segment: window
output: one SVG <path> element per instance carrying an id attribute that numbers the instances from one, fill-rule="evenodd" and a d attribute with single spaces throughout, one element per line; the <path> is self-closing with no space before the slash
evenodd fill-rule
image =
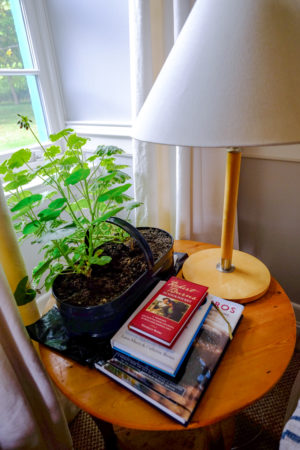
<path id="1" fill-rule="evenodd" d="M 44 0 L 37 2 L 30 0 L 0 0 L 0 159 L 4 154 L 24 146 L 35 146 L 36 142 L 31 134 L 17 128 L 17 113 L 31 117 L 35 131 L 41 141 L 47 141 L 49 133 L 63 127 L 64 123 L 58 85 L 55 72 L 55 66 L 44 6 Z"/>
<path id="2" fill-rule="evenodd" d="M 66 126 L 74 129 L 79 134 L 92 139 L 85 147 L 93 150 L 99 144 L 118 145 L 128 153 L 132 152 L 131 137 L 131 120 L 130 60 L 129 47 L 129 7 L 128 0 L 88 0 L 87 2 L 70 0 L 47 0 L 46 5 L 47 16 L 49 21 L 60 79 L 61 90 L 64 101 Z"/>
<path id="3" fill-rule="evenodd" d="M 38 88 L 38 78 L 39 72 L 33 52 L 30 46 L 30 40 L 29 31 L 25 26 L 24 19 L 19 0 L 2 0 L 0 4 L 0 120 L 0 152 L 10 150 L 25 145 L 30 145 L 34 144 L 33 136 L 18 129 L 16 125 L 17 119 L 17 114 L 20 113 L 33 118 L 33 126 L 40 139 L 44 141 L 47 139 L 47 131 Z"/>
<path id="4" fill-rule="evenodd" d="M 62 89 L 65 106 L 67 123 L 72 127 L 82 124 L 87 125 L 103 125 L 126 126 L 131 124 L 129 33 L 129 6 L 127 0 L 92 0 L 84 1 L 64 0 L 52 0 L 47 2 L 47 9 L 61 80 Z"/>

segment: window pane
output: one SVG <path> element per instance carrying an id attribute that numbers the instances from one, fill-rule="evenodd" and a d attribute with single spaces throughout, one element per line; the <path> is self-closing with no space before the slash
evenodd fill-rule
<path id="1" fill-rule="evenodd" d="M 64 0 L 50 0 L 47 4 L 60 71 L 66 109 L 67 121 L 92 121 L 106 123 L 131 123 L 130 83 L 129 34 L 129 21 L 128 0 L 92 0 L 84 1 Z"/>
<path id="2" fill-rule="evenodd" d="M 17 114 L 26 115 L 32 120 L 32 125 L 34 130 L 42 141 L 46 140 L 47 136 L 42 109 L 40 103 L 39 95 L 35 78 L 34 76 L 0 76 L 0 151 L 5 151 L 29 145 L 35 144 L 36 142 L 30 131 L 20 130 L 17 125 L 18 118 Z"/>
<path id="3" fill-rule="evenodd" d="M 0 68 L 12 69 L 31 68 L 33 67 L 32 60 L 28 44 L 27 36 L 21 11 L 19 0 L 0 0 Z"/>

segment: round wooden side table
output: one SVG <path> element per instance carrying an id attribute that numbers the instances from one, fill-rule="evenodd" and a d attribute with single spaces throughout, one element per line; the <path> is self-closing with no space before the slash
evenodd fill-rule
<path id="1" fill-rule="evenodd" d="M 233 339 L 223 357 L 187 428 L 190 429 L 208 427 L 212 430 L 222 421 L 234 415 L 266 394 L 281 378 L 293 354 L 296 338 L 296 322 L 291 302 L 278 282 L 273 277 L 269 289 L 263 297 L 245 305 L 243 317 Z M 116 448 L 111 424 L 138 430 L 175 430 L 186 429 L 137 396 L 95 370 L 81 365 L 41 345 L 40 354 L 46 369 L 57 386 L 72 402 L 93 416 L 103 433 L 108 448 Z M 176 241 L 174 250 L 190 253 L 214 246 L 193 241 Z"/>

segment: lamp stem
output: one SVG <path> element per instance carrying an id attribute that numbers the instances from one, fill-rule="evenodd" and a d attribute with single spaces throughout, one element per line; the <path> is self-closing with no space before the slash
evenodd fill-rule
<path id="1" fill-rule="evenodd" d="M 221 242 L 221 261 L 217 266 L 218 270 L 225 272 L 230 272 L 234 270 L 234 266 L 232 266 L 232 259 L 234 235 L 236 211 L 237 207 L 238 192 L 241 160 L 241 150 L 233 148 L 228 150 L 227 157 L 226 170 L 223 213 L 222 233 Z"/>

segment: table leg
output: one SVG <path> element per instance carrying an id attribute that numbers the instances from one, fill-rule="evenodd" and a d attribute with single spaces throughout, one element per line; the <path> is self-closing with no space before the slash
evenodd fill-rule
<path id="1" fill-rule="evenodd" d="M 208 450 L 230 450 L 232 446 L 234 434 L 234 418 L 230 418 L 223 421 L 200 429 L 188 430 L 183 429 L 171 431 L 161 431 L 137 430 L 117 427 L 117 437 L 111 424 L 95 418 L 93 418 L 99 429 L 103 435 L 105 442 L 106 450 L 126 449 L 135 450 L 139 450 L 146 447 L 149 450 L 156 450 L 160 448 L 184 449 L 185 448 Z"/>
<path id="2" fill-rule="evenodd" d="M 235 421 L 234 417 L 231 417 L 220 422 L 209 426 L 205 428 L 207 434 L 208 440 L 208 448 L 211 450 L 227 450 L 231 449 L 232 444 L 234 435 Z"/>
<path id="3" fill-rule="evenodd" d="M 113 428 L 112 424 L 102 420 L 93 416 L 91 416 L 103 436 L 104 441 L 106 450 L 118 450 L 117 436 L 116 435 Z"/>

